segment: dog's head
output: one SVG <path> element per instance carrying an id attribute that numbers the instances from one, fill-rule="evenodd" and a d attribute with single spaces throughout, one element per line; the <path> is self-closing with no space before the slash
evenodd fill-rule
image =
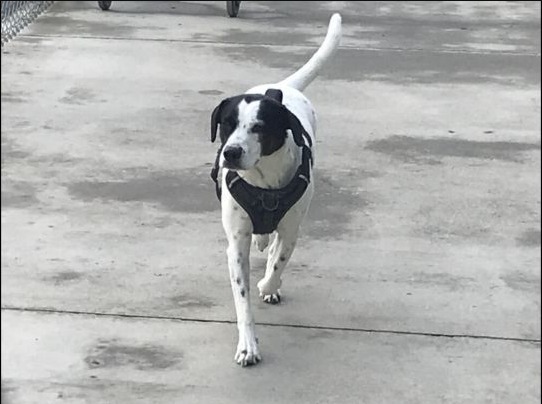
<path id="1" fill-rule="evenodd" d="M 292 133 L 293 139 L 298 146 L 303 145 L 303 127 L 299 121 L 282 103 L 282 92 L 278 90 L 268 90 L 265 95 L 257 94 L 244 94 L 225 99 L 213 110 L 211 118 L 211 141 L 214 142 L 219 128 L 220 138 L 222 145 L 222 150 L 220 158 L 220 166 L 235 170 L 248 170 L 255 166 L 263 156 L 270 156 L 285 145 L 289 129 Z"/>

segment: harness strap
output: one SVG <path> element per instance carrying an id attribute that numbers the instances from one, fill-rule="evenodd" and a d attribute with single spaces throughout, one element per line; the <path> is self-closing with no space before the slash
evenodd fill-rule
<path id="1" fill-rule="evenodd" d="M 284 187 L 280 189 L 266 189 L 257 187 L 250 184 L 243 180 L 235 171 L 229 171 L 226 177 L 226 182 L 228 189 L 233 197 L 247 213 L 252 221 L 254 234 L 268 234 L 273 232 L 277 228 L 278 224 L 284 216 L 291 208 L 302 197 L 310 182 L 310 167 L 312 163 L 312 155 L 311 151 L 307 146 L 303 146 L 302 162 L 292 180 Z"/>

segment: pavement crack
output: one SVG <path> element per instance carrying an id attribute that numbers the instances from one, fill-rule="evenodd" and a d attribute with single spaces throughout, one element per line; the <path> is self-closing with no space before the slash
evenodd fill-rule
<path id="1" fill-rule="evenodd" d="M 541 344 L 541 339 L 530 338 L 512 337 L 471 334 L 436 333 L 426 332 L 383 329 L 375 329 L 352 327 L 344 327 L 312 325 L 280 323 L 262 322 L 258 322 L 259 326 L 294 328 L 312 330 L 343 331 L 364 333 L 371 334 L 388 334 L 442 338 L 475 339 L 503 341 L 508 341 Z M 237 322 L 230 320 L 208 319 L 170 316 L 148 315 L 120 313 L 114 313 L 87 311 L 61 310 L 42 308 L 2 306 L 1 311 L 24 312 L 66 315 L 90 316 L 116 318 L 159 320 L 219 324 L 229 324 L 233 325 Z"/>

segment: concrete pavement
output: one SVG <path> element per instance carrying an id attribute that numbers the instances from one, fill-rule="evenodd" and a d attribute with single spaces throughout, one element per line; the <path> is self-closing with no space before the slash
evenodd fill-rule
<path id="1" fill-rule="evenodd" d="M 535 403 L 540 399 L 540 4 L 533 2 L 482 3 L 444 2 L 243 2 L 238 20 L 225 17 L 225 2 L 113 2 L 112 11 L 103 13 L 94 2 L 59 2 L 2 50 L 2 396 L 9 403 L 166 403 L 293 402 L 308 403 Z M 216 147 L 209 143 L 209 113 L 222 97 L 240 92 L 260 82 L 280 80 L 304 62 L 323 38 L 329 16 L 337 10 L 343 15 L 344 45 L 307 92 L 319 112 L 316 195 L 298 247 L 285 274 L 282 305 L 269 307 L 253 298 L 264 361 L 256 368 L 240 369 L 233 362 L 236 327 L 218 206 L 208 172 Z M 252 289 L 264 270 L 264 255 L 253 254 Z"/>

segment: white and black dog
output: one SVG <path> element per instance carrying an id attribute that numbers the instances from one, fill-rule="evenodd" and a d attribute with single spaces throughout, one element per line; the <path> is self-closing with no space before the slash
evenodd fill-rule
<path id="1" fill-rule="evenodd" d="M 243 366 L 256 364 L 261 360 L 250 303 L 249 286 L 249 258 L 252 239 L 261 252 L 268 246 L 270 235 L 275 235 L 269 250 L 265 276 L 257 284 L 261 296 L 264 302 L 275 304 L 280 302 L 281 275 L 294 250 L 300 225 L 307 211 L 313 195 L 314 186 L 312 167 L 314 156 L 314 139 L 316 128 L 316 114 L 309 100 L 301 92 L 309 85 L 338 46 L 341 38 L 341 16 L 335 13 L 331 18 L 326 36 L 321 46 L 305 65 L 280 83 L 261 85 L 250 89 L 244 94 L 225 99 L 212 111 L 211 124 L 211 141 L 215 141 L 219 129 L 221 144 L 211 176 L 215 182 L 222 209 L 222 222 L 228 242 L 227 254 L 230 277 L 236 310 L 239 338 L 235 361 Z M 218 172 L 222 168 L 222 179 L 218 180 Z"/>

